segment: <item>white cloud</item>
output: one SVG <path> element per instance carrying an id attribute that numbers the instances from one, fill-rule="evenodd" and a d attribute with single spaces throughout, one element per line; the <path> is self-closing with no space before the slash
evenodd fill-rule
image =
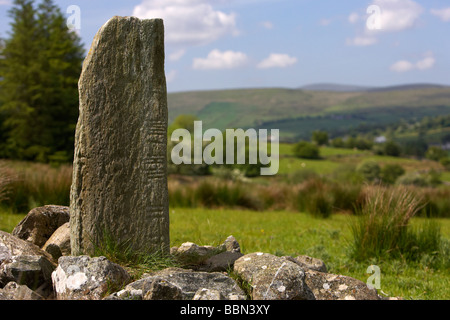
<path id="1" fill-rule="evenodd" d="M 414 69 L 414 65 L 410 62 L 405 60 L 401 60 L 393 64 L 390 68 L 391 71 L 400 72 L 405 72 Z"/>
<path id="2" fill-rule="evenodd" d="M 420 16 L 423 12 L 423 8 L 419 4 L 414 1 L 410 0 L 374 0 L 371 4 L 377 6 L 381 9 L 381 13 L 379 17 L 375 17 L 379 20 L 380 31 L 384 31 L 393 32 L 402 31 L 414 27 L 417 23 Z"/>
<path id="3" fill-rule="evenodd" d="M 247 63 L 248 59 L 247 55 L 241 52 L 235 52 L 230 50 L 222 52 L 216 49 L 210 52 L 206 58 L 198 58 L 194 59 L 193 64 L 193 68 L 198 70 L 221 69 L 229 69 L 241 67 Z"/>
<path id="4" fill-rule="evenodd" d="M 432 52 L 429 52 L 425 54 L 426 56 L 425 58 L 421 60 L 416 63 L 416 68 L 420 70 L 425 70 L 429 69 L 433 67 L 436 61 L 434 57 Z"/>
<path id="5" fill-rule="evenodd" d="M 450 22 L 450 7 L 446 8 L 440 9 L 431 9 L 430 12 L 434 15 L 438 17 L 444 22 Z"/>
<path id="6" fill-rule="evenodd" d="M 274 27 L 273 23 L 270 21 L 264 21 L 260 23 L 262 24 L 261 25 L 265 28 L 269 30 L 273 29 Z"/>
<path id="7" fill-rule="evenodd" d="M 226 13 L 214 9 L 212 5 L 215 1 L 199 0 L 142 0 L 141 4 L 136 6 L 133 11 L 133 15 L 140 18 L 161 18 L 164 20 L 166 41 L 168 44 L 187 45 L 203 45 L 214 41 L 226 35 L 230 34 L 234 35 L 238 33 L 236 26 L 236 17 L 234 13 Z"/>
<path id="8" fill-rule="evenodd" d="M 369 36 L 358 36 L 351 39 L 347 39 L 347 45 L 358 46 L 369 46 L 374 44 L 377 43 L 377 39 L 375 37 Z"/>
<path id="9" fill-rule="evenodd" d="M 354 24 L 358 22 L 360 18 L 358 13 L 354 13 L 356 12 L 349 14 L 348 21 L 352 24 Z"/>
<path id="10" fill-rule="evenodd" d="M 356 24 L 361 27 L 358 31 L 358 35 L 351 39 L 347 39 L 347 45 L 360 46 L 369 46 L 378 42 L 378 36 L 384 32 L 398 32 L 413 28 L 418 24 L 420 17 L 424 10 L 418 3 L 412 0 L 373 0 L 367 8 L 364 14 L 360 14 L 356 12 L 351 13 L 348 18 L 349 23 Z"/>
<path id="11" fill-rule="evenodd" d="M 173 82 L 175 80 L 177 73 L 177 71 L 176 70 L 172 70 L 166 74 L 166 79 L 167 83 Z"/>
<path id="12" fill-rule="evenodd" d="M 171 61 L 178 61 L 186 52 L 186 50 L 184 49 L 180 49 L 170 54 L 168 58 Z"/>
<path id="13" fill-rule="evenodd" d="M 273 53 L 267 58 L 260 62 L 257 67 L 262 69 L 269 68 L 279 67 L 282 68 L 287 67 L 293 65 L 297 62 L 297 58 L 293 57 L 288 56 L 290 55 L 285 54 L 281 54 Z"/>
<path id="14" fill-rule="evenodd" d="M 0 0 L 0 5 L 11 5 L 12 4 L 10 0 Z"/>
<path id="15" fill-rule="evenodd" d="M 333 20 L 324 18 L 320 20 L 319 23 L 322 26 L 328 26 L 333 22 L 331 21 Z"/>
<path id="16" fill-rule="evenodd" d="M 406 60 L 402 60 L 395 63 L 390 67 L 391 72 L 392 71 L 401 73 L 413 70 L 421 70 L 421 71 L 429 69 L 433 67 L 436 61 L 432 52 L 430 51 L 424 54 L 425 57 L 421 60 L 420 60 L 415 63 Z"/>

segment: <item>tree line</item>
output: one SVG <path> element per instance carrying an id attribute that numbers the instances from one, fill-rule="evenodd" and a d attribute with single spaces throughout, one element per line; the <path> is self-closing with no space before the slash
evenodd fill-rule
<path id="1" fill-rule="evenodd" d="M 0 158 L 7 158 L 45 162 L 54 161 L 61 162 L 70 161 L 73 156 L 74 140 L 74 133 L 78 116 L 78 82 L 85 53 L 79 37 L 76 33 L 68 29 L 64 15 L 52 0 L 44 0 L 37 4 L 34 0 L 15 0 L 8 14 L 11 19 L 9 37 L 0 41 Z"/>

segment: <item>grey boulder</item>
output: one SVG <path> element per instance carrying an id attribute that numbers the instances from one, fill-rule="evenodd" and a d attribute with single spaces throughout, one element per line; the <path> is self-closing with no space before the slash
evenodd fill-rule
<path id="1" fill-rule="evenodd" d="M 59 227 L 69 221 L 70 217 L 69 208 L 64 206 L 47 205 L 49 206 L 39 207 L 31 210 L 27 215 L 13 230 L 12 235 L 24 240 L 31 242 L 41 248 L 46 242 Z"/>
<path id="2" fill-rule="evenodd" d="M 107 292 L 125 286 L 130 280 L 130 276 L 124 268 L 110 261 L 104 257 L 91 258 L 87 256 L 67 257 L 64 256 L 58 259 L 59 264 L 57 268 L 52 274 L 53 286 L 57 300 L 100 300 L 105 296 Z"/>
<path id="3" fill-rule="evenodd" d="M 305 283 L 305 274 L 304 269 L 297 264 L 284 258 L 265 253 L 251 253 L 239 258 L 234 265 L 234 272 L 244 280 L 250 284 L 252 288 L 252 298 L 255 300 L 310 300 L 314 297 Z"/>

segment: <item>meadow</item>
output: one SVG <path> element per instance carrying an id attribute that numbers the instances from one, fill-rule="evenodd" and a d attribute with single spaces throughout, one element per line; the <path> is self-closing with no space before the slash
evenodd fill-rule
<path id="1" fill-rule="evenodd" d="M 366 269 L 371 265 L 378 265 L 381 271 L 381 294 L 400 296 L 406 299 L 449 299 L 450 271 L 450 194 L 448 174 L 438 162 L 385 156 L 377 156 L 367 151 L 321 147 L 321 160 L 298 159 L 294 157 L 291 144 L 280 144 L 280 173 L 274 177 L 248 178 L 240 174 L 212 170 L 213 174 L 208 176 L 169 175 L 169 185 L 171 245 L 176 246 L 188 241 L 203 245 L 216 245 L 232 234 L 240 242 L 243 253 L 260 252 L 294 256 L 304 254 L 323 259 L 330 272 L 354 277 L 365 282 L 370 276 Z M 1 161 L 0 168 L 4 185 L 0 184 L 0 195 L 3 199 L 0 206 L 0 230 L 10 232 L 31 208 L 47 204 L 68 205 L 71 179 L 71 165 L 63 165 L 56 167 L 42 164 L 11 161 Z M 440 184 L 423 187 L 408 185 L 382 185 L 365 182 L 356 169 L 363 161 L 376 161 L 382 168 L 388 164 L 400 164 L 408 174 L 433 170 L 440 173 Z M 386 195 L 398 195 L 389 201 L 373 193 L 379 189 Z M 389 230 L 392 240 L 390 244 L 383 243 L 386 233 L 382 230 Z M 358 234 L 360 229 L 369 230 L 367 239 Z M 367 255 L 369 245 L 373 245 L 375 251 Z M 358 253 L 357 246 L 368 249 Z M 373 220 L 370 225 L 365 224 L 369 218 Z M 377 219 L 385 215 L 388 219 Z M 355 245 L 361 242 L 365 245 Z"/>

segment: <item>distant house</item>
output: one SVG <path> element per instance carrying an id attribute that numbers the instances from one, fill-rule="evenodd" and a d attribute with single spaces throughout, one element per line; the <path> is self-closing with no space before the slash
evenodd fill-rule
<path id="1" fill-rule="evenodd" d="M 385 136 L 379 136 L 378 138 L 377 136 L 374 140 L 375 143 L 381 143 L 379 144 L 384 143 L 387 141 L 387 140 Z"/>

